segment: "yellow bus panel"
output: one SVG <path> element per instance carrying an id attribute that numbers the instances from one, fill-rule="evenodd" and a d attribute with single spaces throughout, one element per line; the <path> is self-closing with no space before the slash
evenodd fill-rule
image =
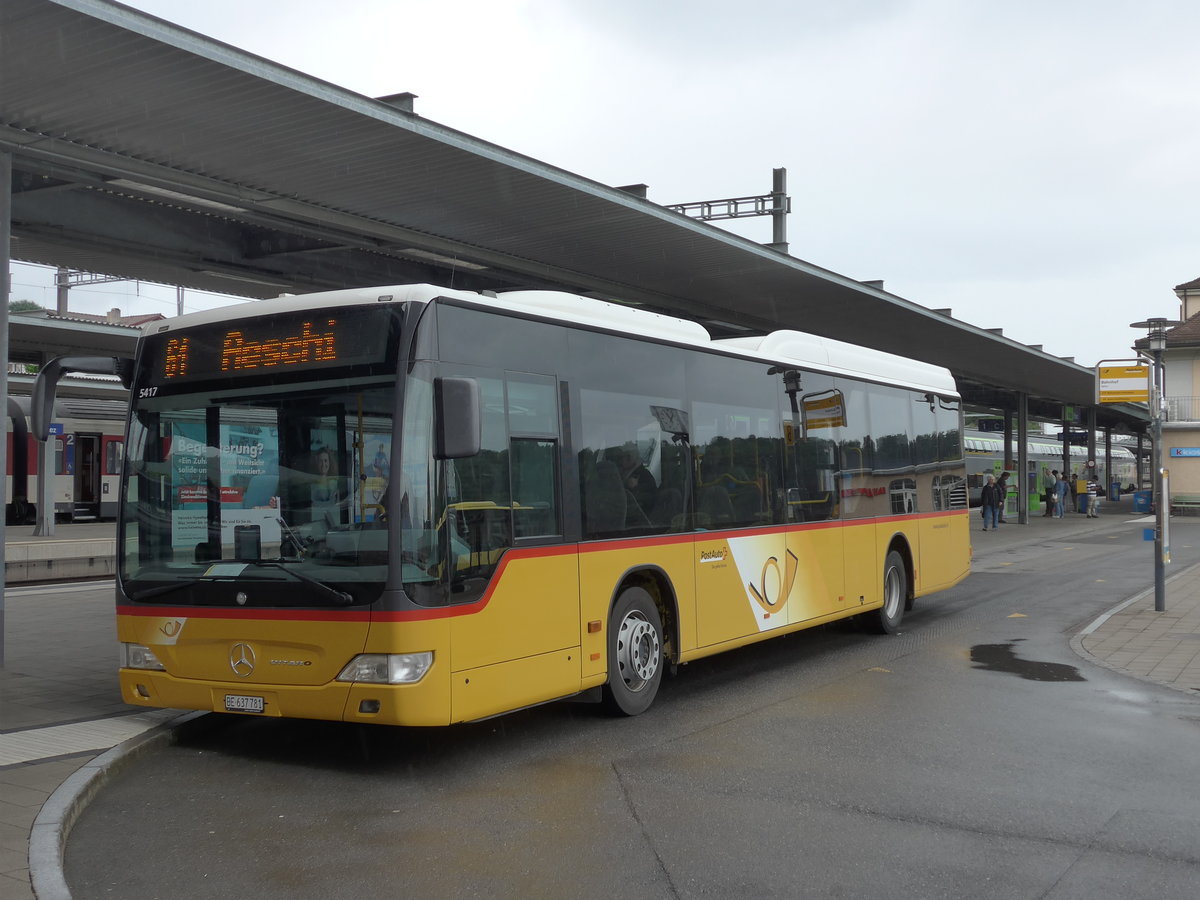
<path id="1" fill-rule="evenodd" d="M 457 671 L 452 674 L 451 703 L 453 721 L 469 721 L 555 699 L 575 691 L 563 691 L 561 686 L 571 684 L 579 686 L 579 648 L 573 648 L 464 671 Z"/>

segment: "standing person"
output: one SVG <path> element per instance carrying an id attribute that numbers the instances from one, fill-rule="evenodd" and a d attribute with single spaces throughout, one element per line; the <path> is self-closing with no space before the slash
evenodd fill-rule
<path id="1" fill-rule="evenodd" d="M 994 531 L 998 526 L 998 491 L 994 476 L 988 475 L 984 486 L 981 491 L 981 511 L 983 519 L 983 531 L 989 531 L 989 522 Z"/>
<path id="2" fill-rule="evenodd" d="M 1043 492 L 1043 496 L 1045 503 L 1045 508 L 1044 517 L 1052 517 L 1054 510 L 1054 498 L 1055 484 L 1057 480 L 1057 470 L 1049 470 L 1044 466 L 1042 472 Z"/>
<path id="3" fill-rule="evenodd" d="M 1006 500 L 1009 487 L 1008 483 L 1009 473 L 1004 470 L 996 482 L 998 505 L 998 522 L 1001 524 L 1006 524 Z"/>
<path id="4" fill-rule="evenodd" d="M 1070 493 L 1069 486 L 1065 478 L 1056 474 L 1057 478 L 1054 491 L 1055 501 L 1055 518 L 1063 518 L 1065 506 Z"/>
<path id="5" fill-rule="evenodd" d="M 1099 508 L 1099 482 L 1094 474 L 1087 482 L 1087 516 L 1093 518 L 1098 518 Z"/>

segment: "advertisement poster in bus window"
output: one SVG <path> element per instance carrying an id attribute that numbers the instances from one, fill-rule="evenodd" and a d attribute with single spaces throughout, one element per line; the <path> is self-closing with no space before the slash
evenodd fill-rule
<path id="1" fill-rule="evenodd" d="M 272 426 L 226 425 L 220 427 L 221 528 L 223 544 L 232 545 L 234 528 L 239 525 L 259 525 L 263 543 L 280 541 L 278 502 L 278 431 Z M 172 543 L 177 547 L 194 546 L 207 540 L 207 469 L 208 449 L 205 439 L 205 426 L 201 423 L 174 423 L 171 428 L 168 452 L 170 463 L 172 491 L 171 503 Z"/>
<path id="2" fill-rule="evenodd" d="M 191 547 L 206 540 L 207 480 L 206 446 L 203 423 L 172 423 L 166 449 L 170 465 L 172 545 L 178 548 Z"/>
<path id="3" fill-rule="evenodd" d="M 220 428 L 221 454 L 221 508 L 222 544 L 232 545 L 235 526 L 259 525 L 262 543 L 278 543 L 282 535 L 279 520 L 279 450 L 278 430 L 275 426 L 246 424 L 222 424 Z"/>
<path id="4" fill-rule="evenodd" d="M 357 455 L 355 459 L 353 511 L 355 522 L 370 522 L 375 520 L 383 513 L 386 503 L 386 492 L 391 476 L 391 435 L 366 432 L 363 436 L 363 450 L 361 467 Z"/>

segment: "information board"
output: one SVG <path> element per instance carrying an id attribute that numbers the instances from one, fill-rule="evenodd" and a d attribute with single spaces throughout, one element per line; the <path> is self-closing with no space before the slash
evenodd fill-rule
<path id="1" fill-rule="evenodd" d="M 1147 364 L 1134 360 L 1101 361 L 1097 366 L 1097 388 L 1096 399 L 1098 403 L 1149 403 L 1150 368 Z"/>

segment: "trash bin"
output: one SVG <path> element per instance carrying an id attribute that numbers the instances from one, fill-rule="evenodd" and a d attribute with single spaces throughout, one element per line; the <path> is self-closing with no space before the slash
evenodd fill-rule
<path id="1" fill-rule="evenodd" d="M 1133 512 L 1149 513 L 1152 505 L 1152 491 L 1135 491 L 1133 494 Z"/>
<path id="2" fill-rule="evenodd" d="M 1085 514 L 1088 512 L 1089 496 L 1086 494 L 1082 494 L 1078 496 L 1079 512 Z"/>
<path id="3" fill-rule="evenodd" d="M 1112 482 L 1109 487 L 1108 499 L 1112 501 L 1116 501 L 1120 499 L 1120 482 Z"/>

